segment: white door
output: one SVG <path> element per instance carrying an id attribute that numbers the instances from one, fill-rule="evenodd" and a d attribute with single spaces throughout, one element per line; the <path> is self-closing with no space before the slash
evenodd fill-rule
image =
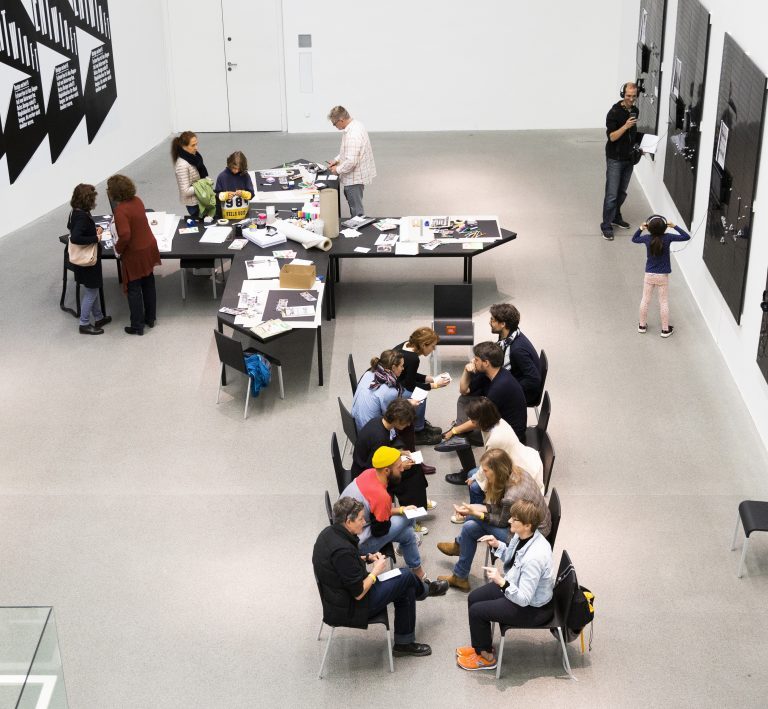
<path id="1" fill-rule="evenodd" d="M 279 131 L 283 129 L 283 89 L 281 0 L 221 0 L 229 112 L 230 131 Z"/>

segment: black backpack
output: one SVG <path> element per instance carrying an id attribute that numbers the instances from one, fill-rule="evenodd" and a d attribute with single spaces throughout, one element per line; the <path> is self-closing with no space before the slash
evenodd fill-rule
<path id="1" fill-rule="evenodd" d="M 579 585 L 574 567 L 571 563 L 557 578 L 555 586 L 563 582 L 572 573 L 576 582 L 570 609 L 566 622 L 566 626 L 563 630 L 565 642 L 571 642 L 581 636 L 581 649 L 583 653 L 585 648 L 583 631 L 586 626 L 590 625 L 589 649 L 591 652 L 593 628 L 592 623 L 594 619 L 594 605 L 595 595 L 587 588 Z"/>

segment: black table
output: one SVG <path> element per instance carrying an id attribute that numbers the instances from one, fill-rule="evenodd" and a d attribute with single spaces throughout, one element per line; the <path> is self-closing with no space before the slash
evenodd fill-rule
<path id="1" fill-rule="evenodd" d="M 363 258 L 389 259 L 394 258 L 463 258 L 463 282 L 472 283 L 472 258 L 516 239 L 517 233 L 499 227 L 501 237 L 491 242 L 483 242 L 483 248 L 475 250 L 464 249 L 462 243 L 443 243 L 432 250 L 424 250 L 420 244 L 418 254 L 408 255 L 396 254 L 394 249 L 390 252 L 378 252 L 374 243 L 382 233 L 391 232 L 381 232 L 372 224 L 357 230 L 362 234 L 354 238 L 346 238 L 341 234 L 335 241 L 332 249 L 328 254 L 330 258 L 326 289 L 327 306 L 326 311 L 328 320 L 336 317 L 335 283 L 340 282 L 340 263 L 342 259 Z M 366 254 L 354 250 L 359 247 L 364 247 L 370 249 Z"/>

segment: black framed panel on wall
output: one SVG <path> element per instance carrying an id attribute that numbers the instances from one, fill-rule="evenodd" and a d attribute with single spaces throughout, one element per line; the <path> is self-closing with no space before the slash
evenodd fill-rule
<path id="1" fill-rule="evenodd" d="M 653 134 L 658 134 L 658 112 L 661 78 L 661 65 L 663 54 L 666 0 L 641 0 L 636 58 L 636 72 L 638 87 L 638 103 L 639 115 L 637 125 L 640 132 Z"/>
<path id="2" fill-rule="evenodd" d="M 703 109 L 710 26 L 710 15 L 698 0 L 679 0 L 669 102 L 669 118 L 667 134 L 664 182 L 683 220 L 690 229 L 693 218 L 695 191 L 699 157 L 701 113 Z"/>
<path id="3" fill-rule="evenodd" d="M 761 308 L 763 312 L 762 317 L 757 356 L 756 360 L 764 377 L 768 382 L 768 276 L 766 282 L 766 289 L 763 293 Z"/>
<path id="4" fill-rule="evenodd" d="M 709 201 L 703 258 L 736 321 L 740 322 L 742 312 L 754 213 L 753 202 L 756 189 L 765 110 L 766 76 L 727 33 L 724 43 L 711 170 Z"/>

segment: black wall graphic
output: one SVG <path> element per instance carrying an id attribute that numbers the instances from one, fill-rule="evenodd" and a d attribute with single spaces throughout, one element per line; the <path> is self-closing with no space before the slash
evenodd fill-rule
<path id="1" fill-rule="evenodd" d="M 710 24 L 708 12 L 698 0 L 679 0 L 670 90 L 664 182 L 686 225 L 690 228 L 693 217 L 695 191 L 699 158 L 701 113 L 703 108 Z"/>
<path id="2" fill-rule="evenodd" d="M 639 111 L 638 130 L 644 133 L 658 134 L 658 110 L 661 81 L 661 65 L 663 53 L 664 33 L 666 0 L 641 0 L 636 53 L 638 96 L 637 104 Z"/>
<path id="3" fill-rule="evenodd" d="M 21 0 L 0 0 L 0 61 L 28 76 L 13 86 L 10 108 L 3 128 L 5 135 L 0 132 L 0 158 L 5 144 L 10 184 L 16 180 L 47 135 L 52 163 L 57 160 L 85 116 L 89 144 L 93 141 L 117 97 L 114 63 L 111 40 L 111 27 L 107 0 L 31 0 L 31 17 Z M 82 59 L 80 46 L 83 33 L 87 35 L 89 50 L 86 77 L 81 72 Z M 51 75 L 50 85 L 42 86 L 41 74 Z M 4 105 L 4 97 L 0 96 L 0 105 Z"/>
<path id="4" fill-rule="evenodd" d="M 740 322 L 748 267 L 749 247 L 752 236 L 753 202 L 756 189 L 766 95 L 766 76 L 736 43 L 730 35 L 725 34 L 712 159 L 710 166 L 711 173 L 709 202 L 703 258 L 736 321 Z"/>

